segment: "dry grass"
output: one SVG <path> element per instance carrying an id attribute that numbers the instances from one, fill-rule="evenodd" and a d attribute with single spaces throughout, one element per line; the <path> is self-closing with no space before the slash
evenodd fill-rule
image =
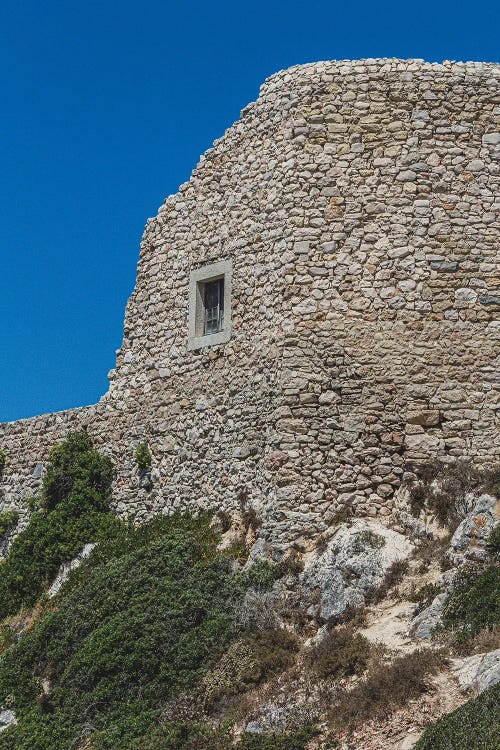
<path id="1" fill-rule="evenodd" d="M 388 568 L 383 581 L 380 586 L 371 590 L 365 598 L 366 605 L 374 604 L 378 604 L 388 596 L 389 592 L 393 591 L 402 581 L 409 571 L 409 564 L 407 560 L 402 560 L 393 562 Z"/>
<path id="2" fill-rule="evenodd" d="M 450 647 L 453 655 L 464 657 L 476 654 L 486 653 L 500 648 L 500 626 L 490 628 L 484 628 L 472 638 L 462 641 L 456 641 L 450 638 L 451 642 Z M 440 640 L 446 641 L 446 635 L 440 634 Z"/>
<path id="3" fill-rule="evenodd" d="M 353 628 L 349 626 L 341 626 L 328 631 L 320 643 L 312 647 L 305 657 L 305 664 L 321 678 L 332 678 L 337 679 L 357 674 L 362 674 L 365 670 L 372 652 L 371 643 L 362 635 L 354 632 Z"/>
<path id="4" fill-rule="evenodd" d="M 330 710 L 329 717 L 332 724 L 339 729 L 354 728 L 367 721 L 384 719 L 411 699 L 415 698 L 431 689 L 430 676 L 435 674 L 446 665 L 447 661 L 443 653 L 428 649 L 424 649 L 396 658 L 390 665 L 379 661 L 371 667 L 366 677 L 350 690 L 342 689 Z"/>
<path id="5" fill-rule="evenodd" d="M 427 539 L 423 540 L 415 551 L 414 558 L 417 562 L 417 572 L 421 574 L 427 573 L 433 564 L 437 564 L 441 571 L 449 569 L 452 565 L 449 559 L 445 554 L 450 542 L 450 535 L 448 534 L 441 538 L 433 539 Z"/>

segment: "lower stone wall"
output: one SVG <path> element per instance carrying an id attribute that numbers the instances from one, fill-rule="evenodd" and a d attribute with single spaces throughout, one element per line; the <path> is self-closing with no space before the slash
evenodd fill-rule
<path id="1" fill-rule="evenodd" d="M 253 506 L 264 521 L 263 536 L 278 541 L 314 536 L 326 528 L 343 505 L 352 507 L 356 516 L 380 516 L 390 523 L 395 493 L 413 466 L 438 456 L 449 461 L 463 456 L 485 466 L 500 461 L 495 415 L 498 404 L 495 357 L 500 333 L 496 325 L 490 325 L 489 337 L 474 329 L 481 324 L 432 321 L 414 329 L 397 322 L 344 321 L 337 321 L 333 331 L 330 323 L 317 323 L 313 331 L 297 329 L 283 336 L 283 358 L 272 367 L 268 358 L 255 367 L 255 378 L 233 389 L 224 371 L 219 375 L 205 363 L 203 373 L 173 381 L 161 392 L 147 393 L 136 413 L 129 413 L 110 393 L 97 405 L 0 425 L 0 444 L 8 457 L 0 484 L 0 511 L 16 507 L 26 520 L 26 499 L 38 491 L 50 448 L 73 430 L 87 429 L 98 448 L 111 457 L 115 464 L 114 507 L 121 516 L 140 522 L 155 513 L 182 508 L 233 511 Z M 135 446 L 146 439 L 153 454 L 152 487 L 142 487 L 134 458 Z"/>
<path id="2" fill-rule="evenodd" d="M 396 322 L 376 322 L 344 320 L 336 322 L 334 330 L 330 324 L 316 324 L 312 331 L 296 331 L 287 337 L 284 353 L 283 394 L 276 424 L 281 459 L 276 458 L 276 508 L 280 510 L 283 530 L 288 526 L 287 513 L 292 509 L 303 515 L 304 523 L 330 523 L 340 506 L 351 506 L 357 516 L 392 516 L 395 493 L 416 466 L 435 458 L 449 461 L 464 458 L 484 467 L 500 462 L 497 418 L 499 392 L 497 378 L 500 329 L 492 324 L 486 334 L 482 324 L 429 321 L 424 325 L 411 326 Z"/>

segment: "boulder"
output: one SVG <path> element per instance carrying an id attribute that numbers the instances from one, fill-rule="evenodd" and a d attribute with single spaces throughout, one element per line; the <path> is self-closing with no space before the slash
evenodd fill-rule
<path id="1" fill-rule="evenodd" d="M 71 571 L 81 566 L 82 563 L 88 558 L 95 547 L 95 543 L 89 543 L 84 546 L 82 552 L 77 555 L 72 561 L 61 565 L 57 575 L 48 591 L 48 598 L 50 599 L 56 596 L 64 583 L 70 575 Z"/>
<path id="2" fill-rule="evenodd" d="M 498 501 L 490 495 L 484 494 L 476 499 L 470 499 L 474 506 L 457 528 L 450 542 L 450 555 L 456 564 L 461 562 L 460 558 L 481 559 L 486 556 L 485 544 L 487 538 L 497 523 L 496 510 Z"/>
<path id="3" fill-rule="evenodd" d="M 426 608 L 412 619 L 410 627 L 410 634 L 417 639 L 423 639 L 427 640 L 431 638 L 432 630 L 440 621 L 447 594 L 443 593 L 436 596 L 431 605 Z"/>
<path id="4" fill-rule="evenodd" d="M 0 707 L 0 733 L 7 729 L 11 726 L 17 724 L 17 720 L 15 715 L 13 711 Z"/>
<path id="5" fill-rule="evenodd" d="M 293 730 L 310 723 L 315 712 L 315 706 L 308 705 L 307 703 L 297 703 L 293 697 L 284 701 L 281 705 L 277 703 L 272 703 L 262 707 L 258 711 L 258 715 L 251 721 L 247 725 L 245 731 L 252 734 L 262 734 L 281 733 L 289 730 Z"/>
<path id="6" fill-rule="evenodd" d="M 500 681 L 500 648 L 491 652 L 475 655 L 455 661 L 454 669 L 461 687 L 464 690 L 471 690 L 476 693 L 480 693 L 496 684 Z"/>
<path id="7" fill-rule="evenodd" d="M 332 537 L 324 551 L 313 553 L 300 577 L 306 601 L 309 605 L 309 612 L 324 621 L 340 615 L 346 610 L 363 605 L 368 592 L 380 586 L 389 567 L 394 563 L 405 559 L 413 552 L 413 545 L 404 535 L 388 529 L 379 523 L 358 520 L 352 524 L 342 524 Z"/>

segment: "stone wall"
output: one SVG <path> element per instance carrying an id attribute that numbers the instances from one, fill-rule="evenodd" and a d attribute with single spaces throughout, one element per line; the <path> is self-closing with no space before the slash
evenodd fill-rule
<path id="1" fill-rule="evenodd" d="M 49 447 L 76 426 L 85 426 L 116 462 L 115 502 L 119 513 L 137 518 L 176 507 L 256 508 L 265 520 L 264 535 L 289 538 L 322 530 L 341 504 L 355 505 L 357 515 L 390 516 L 394 492 L 412 464 L 433 457 L 470 457 L 481 464 L 500 460 L 494 410 L 498 402 L 499 307 L 498 232 L 498 105 L 499 66 L 479 63 L 428 64 L 417 60 L 367 60 L 309 64 L 282 71 L 265 81 L 259 97 L 201 159 L 192 176 L 145 226 L 135 290 L 127 306 L 123 341 L 107 393 L 96 406 L 0 425 L 0 444 L 9 456 L 3 478 L 3 506 L 22 505 L 24 496 L 35 489 Z M 232 339 L 227 343 L 191 352 L 187 349 L 190 270 L 221 260 L 233 261 Z M 140 487 L 132 453 L 139 440 L 148 440 L 153 454 L 153 488 Z"/>

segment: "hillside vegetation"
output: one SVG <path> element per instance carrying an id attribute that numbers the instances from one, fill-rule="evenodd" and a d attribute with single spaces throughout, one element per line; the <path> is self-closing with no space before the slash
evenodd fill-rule
<path id="1" fill-rule="evenodd" d="M 0 750 L 67 750 L 82 745 L 97 750 L 204 748 L 230 746 L 230 725 L 206 725 L 189 717 L 185 720 L 160 722 L 164 705 L 193 688 L 207 671 L 244 634 L 250 659 L 249 685 L 267 671 L 259 663 L 259 650 L 268 638 L 254 631 L 244 633 L 238 624 L 238 608 L 249 585 L 272 582 L 264 565 L 245 573 L 233 573 L 231 556 L 216 552 L 217 537 L 210 527 L 209 518 L 158 518 L 138 529 L 119 522 L 108 510 L 112 472 L 111 461 L 95 452 L 88 436 L 80 432 L 52 450 L 50 466 L 44 480 L 39 509 L 33 514 L 29 526 L 16 538 L 5 561 L 0 564 L 0 610 L 3 617 L 33 605 L 62 562 L 70 560 L 88 541 L 99 541 L 89 563 L 76 571 L 53 602 L 41 598 L 39 620 L 18 638 L 12 629 L 9 648 L 5 648 L 0 664 L 0 705 L 15 711 L 18 723 L 0 734 Z M 305 729 L 280 738 L 242 737 L 237 746 L 248 750 L 260 748 L 303 748 L 312 731 Z M 293 649 L 294 641 L 284 639 L 283 651 Z M 4 627 L 3 644 L 8 642 Z"/>
<path id="2" fill-rule="evenodd" d="M 33 499 L 30 523 L 15 539 L 0 566 L 0 708 L 13 712 L 16 722 L 0 733 L 0 750 L 230 750 L 295 750 L 339 748 L 346 734 L 371 721 L 381 721 L 432 690 L 432 677 L 446 669 L 451 651 L 495 631 L 499 624 L 498 531 L 490 536 L 490 562 L 464 573 L 445 603 L 441 639 L 447 650 L 437 647 L 399 655 L 372 643 L 361 632 L 365 616 L 362 611 L 352 612 L 341 622 L 328 622 L 322 640 L 305 647 L 307 615 L 291 594 L 299 589 L 300 565 L 292 555 L 278 566 L 262 561 L 242 567 L 245 552 L 238 543 L 220 550 L 220 537 L 213 516 L 160 516 L 138 528 L 120 521 L 110 510 L 113 469 L 110 459 L 97 453 L 87 433 L 76 433 L 52 450 L 40 497 Z M 498 731 L 488 718 L 498 716 L 498 685 L 431 726 L 418 743 L 418 750 L 497 750 Z M 258 716 L 260 704 L 288 694 L 302 697 L 303 709 L 292 708 L 277 729 L 247 731 L 249 720 Z M 46 594 L 62 563 L 68 563 L 90 542 L 96 544 L 88 560 L 72 572 L 55 597 Z M 400 566 L 371 597 L 376 606 L 400 581 L 406 567 Z M 288 592 L 288 609 L 274 596 L 277 589 Z"/>

